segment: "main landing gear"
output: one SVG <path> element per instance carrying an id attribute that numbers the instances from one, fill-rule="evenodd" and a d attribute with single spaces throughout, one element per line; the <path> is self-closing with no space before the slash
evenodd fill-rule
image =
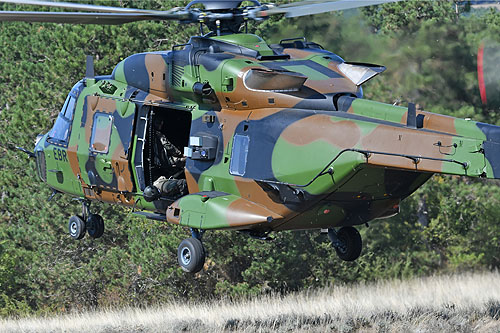
<path id="1" fill-rule="evenodd" d="M 336 251 L 339 258 L 345 261 L 353 261 L 357 259 L 360 255 L 362 250 L 362 240 L 360 235 L 358 231 L 354 227 L 348 226 L 346 227 L 342 227 L 340 230 L 336 231 L 332 228 L 328 228 L 328 235 L 332 244 Z"/>
<path id="2" fill-rule="evenodd" d="M 203 232 L 196 229 L 191 229 L 192 237 L 184 240 L 180 243 L 177 252 L 178 258 L 178 262 L 181 268 L 185 271 L 191 273 L 195 273 L 200 271 L 203 267 L 205 262 L 206 252 L 201 241 L 202 236 Z"/>
<path id="3" fill-rule="evenodd" d="M 74 215 L 70 217 L 68 225 L 69 234 L 73 239 L 78 240 L 84 237 L 86 232 L 88 232 L 89 236 L 96 239 L 101 237 L 104 232 L 104 223 L 103 219 L 100 215 L 96 214 L 92 214 L 90 211 L 90 201 L 86 200 L 81 200 L 82 204 L 82 215 Z"/>

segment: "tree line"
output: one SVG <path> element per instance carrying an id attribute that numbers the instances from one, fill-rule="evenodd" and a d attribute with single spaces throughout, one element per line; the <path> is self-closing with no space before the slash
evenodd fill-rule
<path id="1" fill-rule="evenodd" d="M 50 189 L 38 180 L 33 161 L 11 149 L 14 145 L 31 148 L 37 134 L 48 132 L 73 84 L 85 75 L 85 54 L 94 55 L 97 74 L 108 74 L 119 61 L 134 53 L 170 49 L 172 45 L 183 43 L 197 33 L 197 27 L 168 22 L 140 22 L 117 26 L 19 23 L 0 23 L 0 316 L 41 314 L 115 306 L 144 306 L 181 299 L 192 301 L 209 298 L 239 297 L 267 293 L 285 292 L 342 283 L 475 270 L 491 270 L 499 267 L 500 225 L 500 189 L 497 181 L 445 176 L 435 176 L 401 205 L 401 213 L 393 218 L 372 222 L 368 228 L 360 228 L 365 243 L 362 257 L 355 262 L 343 262 L 337 259 L 327 237 L 316 231 L 283 232 L 275 233 L 273 242 L 263 242 L 232 231 L 207 232 L 203 239 L 209 254 L 205 269 L 197 275 L 185 275 L 177 265 L 176 250 L 180 241 L 188 235 L 188 231 L 162 222 L 142 219 L 131 214 L 130 210 L 110 205 L 92 204 L 106 220 L 106 234 L 96 241 L 88 237 L 76 243 L 67 234 L 67 218 L 80 210 L 79 205 L 66 196 L 57 196 L 49 203 Z M 405 105 L 413 101 L 426 110 L 500 125 L 498 110 L 485 107 L 480 102 L 476 73 L 476 56 L 479 43 L 486 39 L 496 40 L 500 34 L 500 14 L 493 10 L 457 13 L 454 1 L 412 1 L 385 5 L 353 12 L 326 14 L 294 19 L 273 18 L 260 25 L 250 24 L 250 29 L 272 43 L 287 37 L 303 36 L 322 45 L 347 60 L 383 64 L 389 67 L 385 73 L 366 84 L 365 97 L 387 103 Z M 165 9 L 180 5 L 175 1 L 98 1 L 93 3 L 118 6 L 124 2 L 140 8 Z M 15 10 L 17 5 L 1 4 L 0 10 Z"/>

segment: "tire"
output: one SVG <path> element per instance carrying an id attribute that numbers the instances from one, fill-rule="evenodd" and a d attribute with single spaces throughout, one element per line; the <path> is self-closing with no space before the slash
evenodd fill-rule
<path id="1" fill-rule="evenodd" d="M 86 230 L 86 226 L 85 223 L 81 217 L 74 215 L 70 217 L 68 225 L 68 230 L 70 235 L 73 239 L 78 240 L 82 239 L 85 235 Z"/>
<path id="2" fill-rule="evenodd" d="M 182 241 L 179 246 L 177 252 L 178 258 L 178 262 L 181 268 L 186 272 L 193 273 L 197 273 L 202 269 L 205 262 L 205 251 L 203 245 L 201 241 L 195 238 L 189 238 Z"/>
<path id="3" fill-rule="evenodd" d="M 336 247 L 335 249 L 339 258 L 345 261 L 353 261 L 357 259 L 360 255 L 362 250 L 362 239 L 358 231 L 353 227 L 343 227 L 337 232 L 337 236 L 344 246 Z"/>
<path id="4" fill-rule="evenodd" d="M 86 222 L 87 231 L 89 235 L 90 236 L 95 239 L 99 238 L 103 235 L 104 231 L 104 223 L 103 219 L 100 215 L 96 214 L 90 214 Z"/>

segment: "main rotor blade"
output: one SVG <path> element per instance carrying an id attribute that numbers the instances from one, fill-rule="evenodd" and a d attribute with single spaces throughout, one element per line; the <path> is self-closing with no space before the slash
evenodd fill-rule
<path id="1" fill-rule="evenodd" d="M 308 15 L 324 13 L 327 12 L 344 10 L 368 6 L 400 1 L 402 0 L 343 0 L 333 1 L 323 0 L 325 1 L 317 0 L 310 0 L 308 1 L 304 1 L 288 4 L 281 5 L 259 13 L 258 16 L 264 17 L 272 15 L 285 14 L 286 17 L 296 17 Z"/>
<path id="2" fill-rule="evenodd" d="M 86 11 L 90 11 L 93 13 L 65 12 L 41 12 L 19 11 L 0 11 L 0 21 L 48 22 L 59 23 L 84 24 L 121 24 L 144 20 L 185 20 L 190 18 L 190 13 L 179 8 L 174 8 L 167 11 L 159 11 L 103 6 L 90 5 L 65 2 L 59 2 L 32 0 L 0 0 L 0 3 L 9 3 L 27 5 L 38 5 L 43 6 Z"/>
<path id="3" fill-rule="evenodd" d="M 0 21 L 13 21 L 36 22 L 68 23 L 75 24 L 107 24 L 111 25 L 116 24 L 121 24 L 144 20 L 163 20 L 168 18 L 152 15 L 141 14 L 109 13 L 86 13 L 64 12 L 38 12 L 16 11 L 0 11 Z"/>
<path id="4" fill-rule="evenodd" d="M 6 3 L 10 3 L 22 5 L 36 5 L 48 7 L 52 7 L 70 9 L 77 11 L 88 11 L 92 12 L 113 13 L 128 13 L 155 14 L 164 13 L 161 11 L 156 11 L 146 10 L 131 8 L 127 8 L 104 6 L 92 5 L 64 2 L 43 1 L 37 0 L 0 0 L 0 2 Z"/>

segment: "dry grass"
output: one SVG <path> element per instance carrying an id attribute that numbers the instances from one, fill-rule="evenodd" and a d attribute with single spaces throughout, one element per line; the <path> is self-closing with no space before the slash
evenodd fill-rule
<path id="1" fill-rule="evenodd" d="M 193 305 L 178 304 L 174 303 L 147 310 L 135 309 L 66 315 L 49 318 L 30 318 L 0 321 L 0 332 L 174 332 L 185 331 L 208 332 L 231 331 L 260 332 L 277 331 L 312 332 L 337 331 L 388 332 L 412 331 L 425 332 L 472 332 L 500 332 L 500 274 L 496 272 L 424 278 L 407 281 L 395 281 L 335 287 L 289 295 L 284 297 L 263 297 L 237 302 L 216 302 Z"/>

